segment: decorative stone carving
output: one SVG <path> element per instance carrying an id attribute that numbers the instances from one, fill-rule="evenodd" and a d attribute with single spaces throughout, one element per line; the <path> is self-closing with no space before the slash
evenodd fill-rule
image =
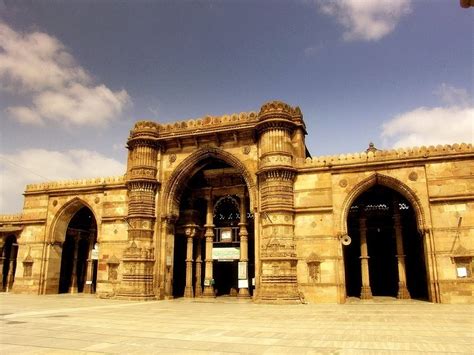
<path id="1" fill-rule="evenodd" d="M 107 260 L 108 270 L 108 280 L 111 281 L 117 281 L 118 276 L 118 272 L 117 270 L 120 263 L 120 260 L 114 255 Z"/>
<path id="2" fill-rule="evenodd" d="M 416 181 L 418 178 L 418 174 L 414 171 L 410 173 L 408 177 L 410 181 Z"/>
<path id="3" fill-rule="evenodd" d="M 320 279 L 320 266 L 322 262 L 322 261 L 315 253 L 311 253 L 306 262 L 307 262 L 308 270 L 308 274 L 311 281 L 311 282 L 315 283 L 319 281 Z"/>
<path id="4" fill-rule="evenodd" d="M 262 223 L 262 239 L 261 260 L 262 264 L 261 285 L 259 300 L 279 302 L 300 302 L 299 292 L 297 288 L 296 265 L 296 250 L 293 233 L 294 225 L 294 194 L 293 187 L 295 176 L 295 170 L 293 166 L 293 150 L 291 139 L 293 132 L 303 123 L 297 120 L 298 112 L 285 103 L 274 101 L 263 105 L 259 114 L 259 122 L 258 126 L 260 153 L 259 175 L 261 190 L 261 206 L 262 214 L 267 217 L 267 223 Z"/>
<path id="5" fill-rule="evenodd" d="M 33 258 L 31 256 L 29 252 L 28 254 L 23 261 L 23 269 L 24 267 L 23 277 L 27 278 L 32 277 L 32 270 L 34 262 Z"/>
<path id="6" fill-rule="evenodd" d="M 128 189 L 129 199 L 127 222 L 129 226 L 128 237 L 131 242 L 128 248 L 124 250 L 123 259 L 124 273 L 118 296 L 122 298 L 139 299 L 154 299 L 153 282 L 154 252 L 154 225 L 156 216 L 155 209 L 155 195 L 159 184 L 156 178 L 157 170 L 157 162 L 159 146 L 158 142 L 160 126 L 154 122 L 138 121 L 131 132 L 127 145 L 130 152 L 128 171 L 130 172 L 126 184 Z"/>

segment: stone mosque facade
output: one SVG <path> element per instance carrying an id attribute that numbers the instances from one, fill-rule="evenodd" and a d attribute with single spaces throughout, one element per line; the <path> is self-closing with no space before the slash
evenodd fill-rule
<path id="1" fill-rule="evenodd" d="M 263 104 L 259 111 L 198 119 L 167 124 L 145 121 L 136 122 L 127 141 L 128 163 L 123 176 L 33 184 L 26 187 L 22 214 L 0 216 L 1 256 L 1 290 L 5 292 L 37 294 L 72 293 L 95 293 L 97 297 L 142 300 L 209 297 L 233 297 L 272 303 L 344 303 L 352 298 L 365 300 L 380 297 L 399 299 L 416 299 L 439 303 L 474 303 L 474 150 L 471 143 L 392 150 L 378 150 L 371 144 L 365 152 L 335 156 L 310 157 L 305 145 L 306 130 L 301 109 L 278 101 Z"/>

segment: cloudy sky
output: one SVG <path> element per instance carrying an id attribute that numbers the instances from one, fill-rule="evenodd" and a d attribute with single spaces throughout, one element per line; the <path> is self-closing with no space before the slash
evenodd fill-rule
<path id="1" fill-rule="evenodd" d="M 210 115 L 257 110 L 266 101 L 279 99 L 301 107 L 308 129 L 307 143 L 312 156 L 363 151 L 371 140 L 380 148 L 473 141 L 474 106 L 473 101 L 474 9 L 461 9 L 458 1 L 434 0 L 271 0 L 87 1 L 50 1 L 0 0 L 0 213 L 20 213 L 23 201 L 21 194 L 26 183 L 52 180 L 123 174 L 126 156 L 125 141 L 134 121 L 144 119 L 166 122 Z"/>

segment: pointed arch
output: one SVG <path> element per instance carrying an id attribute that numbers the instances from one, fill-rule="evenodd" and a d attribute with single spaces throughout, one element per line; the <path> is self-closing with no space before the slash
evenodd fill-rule
<path id="1" fill-rule="evenodd" d="M 162 204 L 165 208 L 164 215 L 175 216 L 179 215 L 179 205 L 181 194 L 186 182 L 197 172 L 205 166 L 205 160 L 209 158 L 219 159 L 237 169 L 243 177 L 249 192 L 250 204 L 251 208 L 255 207 L 256 199 L 256 182 L 250 173 L 239 159 L 232 154 L 218 148 L 201 148 L 189 156 L 177 166 L 171 175 L 163 190 L 162 200 Z"/>
<path id="2" fill-rule="evenodd" d="M 91 211 L 95 220 L 96 224 L 98 224 L 97 215 L 92 206 L 82 199 L 78 197 L 74 197 L 74 198 L 66 203 L 59 209 L 54 218 L 51 226 L 49 240 L 50 243 L 63 243 L 65 238 L 67 228 L 69 223 L 73 217 L 81 208 L 86 207 Z"/>
<path id="3" fill-rule="evenodd" d="M 411 188 L 401 181 L 393 177 L 378 173 L 375 173 L 356 184 L 346 197 L 343 203 L 340 219 L 341 235 L 347 235 L 347 219 L 350 208 L 356 199 L 363 193 L 373 186 L 379 184 L 395 190 L 408 200 L 412 206 L 415 212 L 417 227 L 420 232 L 426 229 L 426 221 L 425 214 L 420 200 L 416 194 Z"/>

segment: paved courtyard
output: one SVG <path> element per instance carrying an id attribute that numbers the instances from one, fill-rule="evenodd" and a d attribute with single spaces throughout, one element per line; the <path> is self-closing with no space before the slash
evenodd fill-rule
<path id="1" fill-rule="evenodd" d="M 20 353 L 49 354 L 120 353 L 148 353 L 197 354 L 221 353 L 360 354 L 403 353 L 474 353 L 474 305 L 440 305 L 415 301 L 403 302 L 382 299 L 369 303 L 354 301 L 344 305 L 265 305 L 225 298 L 205 302 L 180 300 L 144 302 L 136 302 L 98 299 L 88 295 L 56 295 L 40 296 L 0 294 L 1 331 L 0 348 L 1 354 Z"/>

